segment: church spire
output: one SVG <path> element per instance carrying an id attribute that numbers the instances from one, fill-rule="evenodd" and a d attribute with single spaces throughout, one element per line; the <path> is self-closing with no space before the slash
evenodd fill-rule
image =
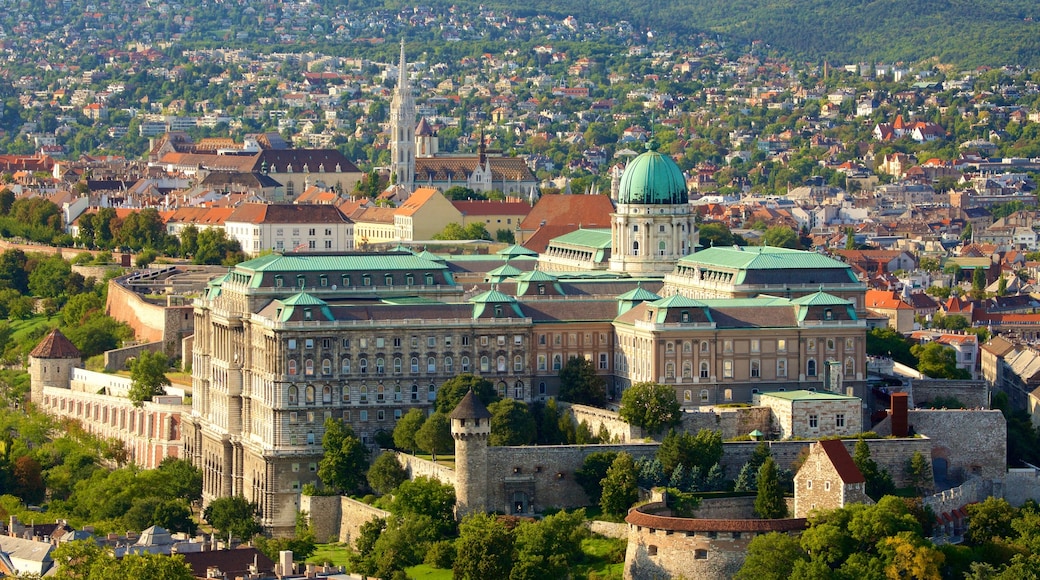
<path id="1" fill-rule="evenodd" d="M 399 89 L 407 87 L 407 66 L 405 56 L 405 43 L 402 37 L 400 44 L 400 53 L 399 66 L 398 85 Z"/>
<path id="2" fill-rule="evenodd" d="M 390 113 L 391 127 L 390 143 L 391 147 L 391 170 L 397 185 L 404 188 L 409 196 L 414 188 L 416 145 L 415 140 L 416 118 L 416 107 L 407 73 L 404 41 L 402 38 L 399 66 L 398 83 L 393 94 Z"/>

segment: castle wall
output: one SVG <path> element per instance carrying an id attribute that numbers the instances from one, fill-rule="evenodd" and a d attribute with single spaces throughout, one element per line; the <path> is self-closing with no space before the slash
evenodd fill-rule
<path id="1" fill-rule="evenodd" d="M 454 486 L 456 481 L 456 474 L 455 470 L 437 463 L 408 454 L 401 452 L 396 452 L 397 458 L 407 473 L 410 479 L 414 479 L 418 477 L 425 477 L 439 481 L 445 484 Z"/>
<path id="2" fill-rule="evenodd" d="M 601 429 L 605 429 L 609 433 L 611 440 L 623 443 L 642 440 L 644 435 L 641 428 L 631 425 L 619 417 L 618 413 L 605 409 L 583 405 L 557 402 L 561 412 L 568 410 L 572 413 L 575 422 L 579 424 L 585 421 L 593 435 L 598 435 Z"/>
<path id="3" fill-rule="evenodd" d="M 378 518 L 387 518 L 390 513 L 345 496 L 305 496 L 301 496 L 300 510 L 308 512 L 308 521 L 313 526 L 318 542 L 339 542 L 346 543 L 353 547 L 354 543 L 359 535 L 361 526 L 368 522 Z"/>
<path id="4" fill-rule="evenodd" d="M 988 408 L 990 403 L 990 389 L 984 380 L 948 380 L 923 378 L 912 380 L 912 398 L 914 406 L 926 406 L 938 397 L 954 397 L 969 409 L 979 409 Z"/>
<path id="5" fill-rule="evenodd" d="M 107 351 L 104 354 L 104 369 L 108 372 L 113 372 L 127 369 L 129 360 L 139 357 L 144 352 L 159 352 L 164 351 L 164 343 L 160 341 L 135 345 Z"/>
<path id="6" fill-rule="evenodd" d="M 110 280 L 108 290 L 106 305 L 106 313 L 116 319 L 126 323 L 133 329 L 138 340 L 150 342 L 162 342 L 164 351 L 171 357 L 178 357 L 182 356 L 180 340 L 185 336 L 193 333 L 194 323 L 194 307 L 190 305 L 170 307 L 149 303 L 135 292 L 121 285 L 115 280 Z"/>
<path id="7" fill-rule="evenodd" d="M 930 453 L 937 480 L 961 482 L 971 475 L 994 479 L 1003 478 L 1007 469 L 1006 457 L 1007 435 L 1006 421 L 999 410 L 942 410 L 916 409 L 908 412 L 909 425 L 914 432 L 926 435 L 932 442 Z M 883 436 L 891 432 L 891 416 L 876 425 L 874 430 Z"/>
<path id="8" fill-rule="evenodd" d="M 767 407 L 713 407 L 701 412 L 683 412 L 681 430 L 692 433 L 696 433 L 701 429 L 717 430 L 721 431 L 723 439 L 730 439 L 747 435 L 756 429 L 763 433 L 769 433 L 772 429 L 772 419 L 771 410 Z"/>

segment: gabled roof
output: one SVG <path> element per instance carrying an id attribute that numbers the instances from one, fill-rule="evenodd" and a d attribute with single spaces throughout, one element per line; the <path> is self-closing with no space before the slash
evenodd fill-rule
<path id="1" fill-rule="evenodd" d="M 254 204 L 249 203 L 240 205 L 225 221 L 230 222 L 257 224 L 265 223 L 282 224 L 326 224 L 349 223 L 349 219 L 334 205 L 296 204 Z"/>
<path id="2" fill-rule="evenodd" d="M 538 253 L 517 244 L 513 244 L 495 253 L 498 255 L 511 257 L 522 256 L 538 256 Z"/>
<path id="3" fill-rule="evenodd" d="M 407 200 L 396 209 L 395 215 L 409 216 L 413 215 L 432 199 L 439 196 L 444 197 L 436 188 L 419 187 L 409 196 Z"/>
<path id="4" fill-rule="evenodd" d="M 81 358 L 81 353 L 58 329 L 54 329 L 30 352 L 30 356 L 35 358 L 50 359 L 62 359 Z"/>
<path id="5" fill-rule="evenodd" d="M 617 297 L 618 301 L 653 301 L 661 299 L 660 296 L 643 288 L 640 283 L 637 287 Z"/>
<path id="6" fill-rule="evenodd" d="M 544 226 L 579 225 L 586 228 L 611 228 L 611 218 L 614 208 L 609 197 L 601 195 L 546 195 L 541 197 L 521 224 L 521 230 L 532 231 Z"/>
<path id="7" fill-rule="evenodd" d="M 838 440 L 821 440 L 817 444 L 834 467 L 839 476 L 845 484 L 865 483 L 865 478 L 855 463 L 842 441 Z"/>

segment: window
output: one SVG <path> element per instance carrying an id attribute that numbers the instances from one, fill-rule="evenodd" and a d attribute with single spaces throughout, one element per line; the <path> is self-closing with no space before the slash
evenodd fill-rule
<path id="1" fill-rule="evenodd" d="M 368 411 L 366 410 L 361 410 L 359 413 L 359 420 L 363 422 L 367 422 L 368 420 Z"/>
<path id="2" fill-rule="evenodd" d="M 482 356 L 480 360 L 480 372 L 488 372 L 490 368 L 490 364 L 488 356 Z"/>
<path id="3" fill-rule="evenodd" d="M 427 395 L 428 401 L 435 401 L 437 396 L 436 387 L 437 386 L 432 383 L 428 385 L 427 391 Z"/>
<path id="4" fill-rule="evenodd" d="M 709 378 L 709 363 L 706 361 L 702 361 L 700 364 L 700 377 L 705 379 Z"/>
<path id="5" fill-rule="evenodd" d="M 359 397 L 360 403 L 364 404 L 368 402 L 368 388 L 366 385 L 362 385 L 359 389 Z"/>
<path id="6" fill-rule="evenodd" d="M 350 359 L 345 358 L 341 360 L 341 374 L 350 374 L 351 370 L 351 364 Z"/>
<path id="7" fill-rule="evenodd" d="M 839 428 L 845 427 L 845 416 L 842 412 L 836 415 L 835 420 L 835 426 Z"/>
<path id="8" fill-rule="evenodd" d="M 469 346 L 470 344 L 470 337 L 469 335 L 465 335 L 461 337 L 461 342 L 462 346 Z"/>
<path id="9" fill-rule="evenodd" d="M 665 374 L 666 378 L 674 378 L 675 374 L 675 368 L 674 363 L 668 362 L 665 366 Z"/>
<path id="10" fill-rule="evenodd" d="M 776 375 L 778 378 L 787 377 L 787 359 L 778 359 L 776 362 Z"/>
<path id="11" fill-rule="evenodd" d="M 692 391 L 690 390 L 684 390 L 683 397 L 683 401 L 686 403 L 692 402 Z"/>
<path id="12" fill-rule="evenodd" d="M 700 393 L 700 399 L 701 403 L 708 403 L 709 399 L 709 391 L 706 389 L 702 389 Z"/>
<path id="13" fill-rule="evenodd" d="M 670 354 L 674 354 L 675 350 L 675 346 L 673 342 L 669 341 L 666 344 L 666 353 Z"/>
<path id="14" fill-rule="evenodd" d="M 726 353 L 732 353 L 733 351 L 733 341 L 731 340 L 724 340 L 723 345 L 723 352 Z"/>
<path id="15" fill-rule="evenodd" d="M 427 373 L 436 373 L 436 359 L 433 357 L 428 357 L 427 362 Z"/>
<path id="16" fill-rule="evenodd" d="M 607 353 L 599 353 L 599 370 L 608 370 L 608 357 Z"/>
<path id="17" fill-rule="evenodd" d="M 368 373 L 367 372 L 368 366 L 368 362 L 366 358 L 361 358 L 359 361 L 359 373 L 364 374 Z"/>
<path id="18" fill-rule="evenodd" d="M 776 348 L 778 353 L 785 353 L 787 350 L 787 343 L 786 339 L 778 339 Z"/>
<path id="19" fill-rule="evenodd" d="M 399 357 L 394 357 L 393 362 L 393 373 L 398 374 L 402 372 L 402 359 Z"/>
<path id="20" fill-rule="evenodd" d="M 710 344 L 706 341 L 701 341 L 700 344 L 700 352 L 703 353 L 708 353 L 710 349 Z"/>
<path id="21" fill-rule="evenodd" d="M 547 344 L 546 337 L 547 336 L 543 333 L 544 334 L 539 334 L 538 340 L 538 344 L 543 346 Z"/>
<path id="22" fill-rule="evenodd" d="M 833 352 L 835 349 L 835 343 L 834 339 L 830 338 L 829 337 L 826 341 L 826 350 L 829 352 Z"/>
<path id="23" fill-rule="evenodd" d="M 385 344 L 385 340 L 383 337 L 379 337 L 375 339 L 375 346 L 380 349 L 384 348 Z"/>
<path id="24" fill-rule="evenodd" d="M 287 366 L 288 374 L 294 376 L 297 374 L 297 363 L 294 359 L 290 359 Z"/>
<path id="25" fill-rule="evenodd" d="M 419 388 L 417 384 L 413 384 L 411 388 L 411 400 L 414 401 L 418 401 L 419 399 L 418 392 L 419 394 Z"/>
<path id="26" fill-rule="evenodd" d="M 419 348 L 419 338 L 416 336 L 412 336 L 411 339 L 411 347 L 416 349 Z"/>
<path id="27" fill-rule="evenodd" d="M 846 358 L 844 366 L 844 376 L 852 378 L 855 374 L 855 359 L 850 357 Z"/>
<path id="28" fill-rule="evenodd" d="M 376 371 L 379 374 L 383 374 L 385 371 L 385 363 L 384 358 L 380 357 L 375 359 Z"/>
<path id="29" fill-rule="evenodd" d="M 809 428 L 814 430 L 818 429 L 818 415 L 814 414 L 810 414 L 808 418 L 808 424 Z"/>
<path id="30" fill-rule="evenodd" d="M 394 401 L 401 401 L 402 399 L 402 388 L 400 384 L 396 384 L 394 388 Z"/>
<path id="31" fill-rule="evenodd" d="M 750 353 L 757 353 L 761 352 L 760 343 L 760 339 L 751 339 L 750 344 Z"/>
<path id="32" fill-rule="evenodd" d="M 683 352 L 686 353 L 692 353 L 692 343 L 689 341 L 685 341 L 683 344 Z"/>
<path id="33" fill-rule="evenodd" d="M 807 339 L 807 351 L 811 352 L 815 352 L 816 350 L 816 339 L 814 338 L 811 338 Z"/>
<path id="34" fill-rule="evenodd" d="M 444 367 L 445 373 L 451 374 L 453 371 L 453 359 L 450 357 L 445 357 L 444 362 Z"/>
<path id="35" fill-rule="evenodd" d="M 723 361 L 723 378 L 733 378 L 733 361 L 728 359 Z"/>
<path id="36" fill-rule="evenodd" d="M 306 404 L 314 404 L 315 400 L 315 390 L 313 386 L 309 386 L 305 388 L 306 398 Z"/>
<path id="37" fill-rule="evenodd" d="M 552 370 L 556 371 L 561 370 L 562 366 L 562 356 L 558 354 L 553 355 L 553 366 Z"/>
<path id="38" fill-rule="evenodd" d="M 332 389 L 329 385 L 322 388 L 322 400 L 323 404 L 331 404 L 332 400 Z"/>
<path id="39" fill-rule="evenodd" d="M 297 347 L 297 340 L 295 339 L 289 339 L 287 345 L 288 349 L 291 350 L 295 350 Z"/>
<path id="40" fill-rule="evenodd" d="M 506 336 L 504 335 L 498 335 L 496 338 L 497 344 L 498 346 L 503 347 L 505 346 L 506 342 Z"/>
<path id="41" fill-rule="evenodd" d="M 376 398 L 377 402 L 384 402 L 385 398 L 385 388 L 383 384 L 378 384 L 376 391 Z"/>
<path id="42" fill-rule="evenodd" d="M 806 371 L 806 375 L 809 377 L 813 377 L 817 376 L 817 365 L 815 359 L 810 358 L 807 362 Z"/>
<path id="43" fill-rule="evenodd" d="M 540 382 L 539 385 L 539 394 L 544 396 L 546 394 L 547 390 L 546 385 L 544 382 Z"/>
<path id="44" fill-rule="evenodd" d="M 829 480 L 827 481 L 825 481 L 824 487 L 825 491 L 830 491 L 831 483 Z"/>
<path id="45" fill-rule="evenodd" d="M 419 361 L 418 357 L 412 357 L 410 360 L 410 367 L 412 373 L 419 373 Z"/>
<path id="46" fill-rule="evenodd" d="M 289 405 L 296 405 L 298 401 L 298 391 L 296 387 L 292 386 L 288 388 L 288 401 Z"/>
<path id="47" fill-rule="evenodd" d="M 826 308 L 824 312 L 824 320 L 829 320 L 827 321 L 833 320 L 834 316 L 833 315 L 833 310 L 829 308 Z"/>
<path id="48" fill-rule="evenodd" d="M 461 372 L 470 372 L 470 360 L 468 356 L 462 356 L 460 362 Z"/>
<path id="49" fill-rule="evenodd" d="M 689 379 L 693 377 L 692 370 L 692 365 L 690 361 L 684 361 L 682 368 L 682 378 Z"/>
<path id="50" fill-rule="evenodd" d="M 708 557 L 708 553 L 706 549 L 694 549 L 694 559 L 699 560 L 706 560 Z"/>
<path id="51" fill-rule="evenodd" d="M 853 351 L 855 348 L 855 339 L 850 337 L 845 339 L 845 350 L 848 351 Z"/>
<path id="52" fill-rule="evenodd" d="M 377 420 L 380 421 L 384 421 L 385 419 L 385 411 L 381 409 L 377 411 Z"/>
<path id="53" fill-rule="evenodd" d="M 506 360 L 505 356 L 497 356 L 496 367 L 497 372 L 506 372 L 507 368 Z"/>
<path id="54" fill-rule="evenodd" d="M 750 363 L 750 376 L 753 378 L 757 378 L 761 377 L 761 366 L 760 361 L 756 360 L 752 360 Z"/>
<path id="55" fill-rule="evenodd" d="M 514 356 L 513 368 L 514 372 L 519 372 L 523 371 L 523 358 L 519 355 Z"/>
<path id="56" fill-rule="evenodd" d="M 347 349 L 351 348 L 350 347 L 350 339 L 348 338 L 343 338 L 342 341 L 342 348 Z"/>
<path id="57" fill-rule="evenodd" d="M 519 400 L 523 400 L 524 396 L 524 385 L 522 381 L 517 381 L 514 386 L 514 391 L 513 398 Z"/>
<path id="58" fill-rule="evenodd" d="M 732 393 L 732 389 L 725 389 L 724 392 L 724 399 L 727 403 L 728 402 L 732 401 L 733 394 Z"/>
<path id="59" fill-rule="evenodd" d="M 539 354 L 537 357 L 537 370 L 542 371 L 547 370 L 547 356 L 544 354 Z"/>
<path id="60" fill-rule="evenodd" d="M 639 242 L 637 241 L 633 241 L 632 246 L 632 255 L 635 256 L 639 256 Z M 633 227 L 638 228 L 638 225 Z"/>
<path id="61" fill-rule="evenodd" d="M 322 364 L 322 374 L 326 375 L 330 375 L 332 372 L 332 363 L 330 359 L 323 359 Z"/>
<path id="62" fill-rule="evenodd" d="M 812 489 L 813 481 L 811 480 L 807 480 L 807 484 L 806 486 L 808 490 L 810 490 Z"/>
<path id="63" fill-rule="evenodd" d="M 435 336 L 431 336 L 427 338 L 427 346 L 430 348 L 435 348 L 437 345 L 437 339 Z"/>

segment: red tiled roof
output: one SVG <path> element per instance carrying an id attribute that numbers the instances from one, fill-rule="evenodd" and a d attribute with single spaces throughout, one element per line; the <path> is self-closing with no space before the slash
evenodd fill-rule
<path id="1" fill-rule="evenodd" d="M 49 359 L 80 358 L 81 354 L 75 346 L 58 329 L 54 329 L 31 351 L 30 356 L 37 358 Z"/>
<path id="2" fill-rule="evenodd" d="M 585 228 L 611 228 L 610 214 L 615 210 L 609 197 L 601 195 L 545 195 L 539 199 L 521 224 L 521 230 L 533 231 L 544 225 L 566 225 L 581 226 Z"/>
<path id="3" fill-rule="evenodd" d="M 301 205 L 291 204 L 242 204 L 233 211 L 231 215 L 226 218 L 226 222 L 235 222 L 256 224 L 265 223 L 305 224 L 320 223 L 324 224 L 333 223 L 343 223 L 349 221 L 336 206 L 308 204 Z"/>
<path id="4" fill-rule="evenodd" d="M 818 442 L 818 444 L 826 455 L 840 477 L 845 484 L 865 483 L 865 479 L 861 472 L 841 440 L 823 440 Z"/>
<path id="5" fill-rule="evenodd" d="M 467 201 L 451 201 L 452 205 L 458 210 L 467 216 L 505 215 L 524 216 L 528 215 L 532 208 L 528 203 L 522 202 L 490 201 Z"/>
<path id="6" fill-rule="evenodd" d="M 904 310 L 913 310 L 912 306 L 903 301 L 895 291 L 873 290 L 867 290 L 865 298 L 865 306 L 868 308 L 874 308 Z"/>

